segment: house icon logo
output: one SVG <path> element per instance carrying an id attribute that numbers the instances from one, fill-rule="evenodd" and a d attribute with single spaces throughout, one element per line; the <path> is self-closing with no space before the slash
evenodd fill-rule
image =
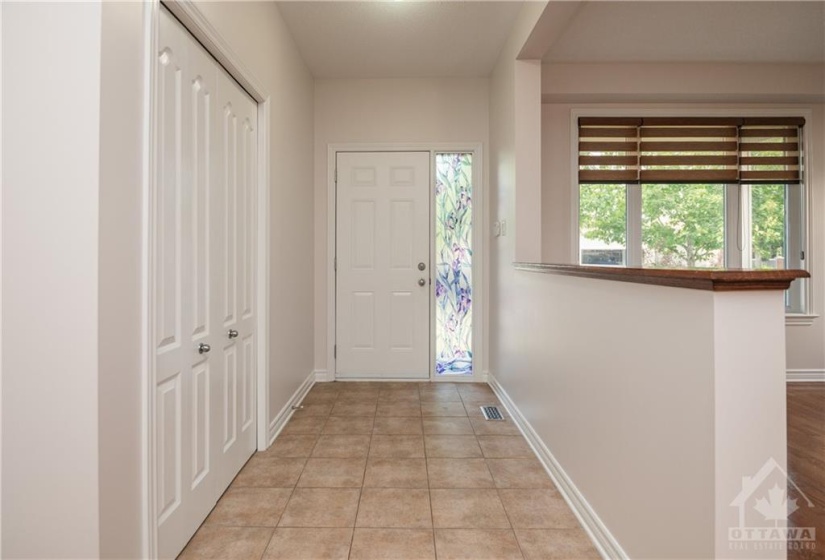
<path id="1" fill-rule="evenodd" d="M 728 537 L 731 548 L 739 550 L 754 549 L 774 549 L 786 546 L 796 550 L 804 548 L 811 549 L 815 547 L 815 527 L 796 527 L 789 523 L 789 517 L 802 507 L 813 508 L 814 504 L 793 481 L 785 470 L 774 458 L 769 458 L 755 475 L 742 477 L 742 489 L 729 505 L 738 509 L 738 526 L 729 528 Z"/>

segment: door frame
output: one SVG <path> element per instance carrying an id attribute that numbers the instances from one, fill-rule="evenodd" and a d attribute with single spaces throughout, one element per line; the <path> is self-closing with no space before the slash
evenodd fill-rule
<path id="1" fill-rule="evenodd" d="M 154 318 L 152 284 L 153 236 L 155 217 L 153 213 L 156 164 L 154 155 L 157 139 L 155 89 L 158 71 L 157 56 L 159 20 L 161 5 L 165 6 L 243 88 L 257 104 L 257 165 L 256 302 L 258 343 L 256 357 L 256 443 L 259 450 L 267 448 L 268 420 L 269 352 L 268 348 L 269 298 L 270 166 L 269 159 L 271 98 L 267 91 L 192 0 L 149 0 L 144 7 L 144 39 L 147 46 L 144 68 L 144 154 L 142 262 L 143 335 L 142 346 L 142 408 L 143 412 L 142 433 L 142 478 L 144 491 L 142 498 L 143 538 L 145 557 L 157 559 L 157 506 L 155 502 L 157 487 L 156 459 L 155 384 L 156 375 L 152 347 Z"/>
<path id="2" fill-rule="evenodd" d="M 337 381 L 337 366 L 334 349 L 336 341 L 336 316 L 337 294 L 335 262 L 337 230 L 337 189 L 335 173 L 338 153 L 345 152 L 430 152 L 430 190 L 429 194 L 430 214 L 430 265 L 433 261 L 435 240 L 434 229 L 435 200 L 432 187 L 435 181 L 435 155 L 439 153 L 468 152 L 473 154 L 473 260 L 472 264 L 473 282 L 473 374 L 465 376 L 436 376 L 434 371 L 435 357 L 435 311 L 434 284 L 430 285 L 429 331 L 430 335 L 430 371 L 427 379 L 432 382 L 486 382 L 486 375 L 483 369 L 484 343 L 486 330 L 485 255 L 485 235 L 487 223 L 485 209 L 486 193 L 483 183 L 484 172 L 482 144 L 478 142 L 458 142 L 434 143 L 331 143 L 327 148 L 327 274 L 327 381 Z M 356 381 L 360 380 L 383 381 L 375 378 L 356 378 L 346 377 L 340 381 Z M 409 382 L 419 382 L 423 379 L 410 379 Z M 397 379 L 389 379 L 385 381 L 406 381 Z"/>

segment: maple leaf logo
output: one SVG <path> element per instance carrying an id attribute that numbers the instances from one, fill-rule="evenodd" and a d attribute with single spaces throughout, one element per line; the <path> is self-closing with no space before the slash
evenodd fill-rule
<path id="1" fill-rule="evenodd" d="M 754 508 L 768 521 L 772 521 L 776 522 L 786 520 L 794 512 L 798 509 L 797 499 L 787 499 L 787 493 L 786 489 L 782 488 L 776 483 L 773 488 L 769 490 L 767 500 L 765 497 L 758 499 Z"/>

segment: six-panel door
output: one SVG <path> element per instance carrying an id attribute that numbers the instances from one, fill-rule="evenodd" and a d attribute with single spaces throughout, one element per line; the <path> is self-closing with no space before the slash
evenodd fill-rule
<path id="1" fill-rule="evenodd" d="M 429 327 L 430 261 L 429 208 L 430 152 L 337 153 L 336 341 L 337 347 L 336 376 L 344 377 L 429 378 Z"/>

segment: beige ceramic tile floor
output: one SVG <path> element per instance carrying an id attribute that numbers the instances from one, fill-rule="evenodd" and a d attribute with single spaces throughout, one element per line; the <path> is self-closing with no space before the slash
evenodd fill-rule
<path id="1" fill-rule="evenodd" d="M 180 558 L 296 560 L 346 559 L 564 559 L 599 558 L 597 552 L 512 421 L 496 422 L 484 420 L 478 405 L 499 403 L 489 387 L 481 384 L 365 383 L 316 384 L 272 446 L 250 459 L 186 548 Z"/>

